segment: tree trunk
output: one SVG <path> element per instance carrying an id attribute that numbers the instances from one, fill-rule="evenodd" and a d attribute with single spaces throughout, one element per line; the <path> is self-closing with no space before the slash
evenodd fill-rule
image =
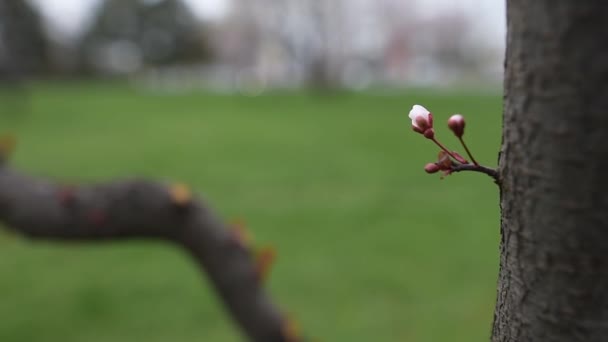
<path id="1" fill-rule="evenodd" d="M 559 1 L 549 0 L 507 0 L 508 29 L 505 80 L 504 129 L 499 171 L 501 179 L 502 236 L 498 295 L 491 341 L 608 341 L 608 179 L 608 126 L 608 3 L 604 0 Z"/>

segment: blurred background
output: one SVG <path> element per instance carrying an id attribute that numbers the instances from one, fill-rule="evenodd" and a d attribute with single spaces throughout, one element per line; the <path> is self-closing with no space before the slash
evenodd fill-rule
<path id="1" fill-rule="evenodd" d="M 282 308 L 299 321 L 305 334 L 323 341 L 486 341 L 490 333 L 498 267 L 499 214 L 497 188 L 486 175 L 460 174 L 443 179 L 423 172 L 424 164 L 435 160 L 437 151 L 427 140 L 412 132 L 407 114 L 413 104 L 422 104 L 434 113 L 439 139 L 458 150 L 457 141 L 442 124 L 455 111 L 467 117 L 467 140 L 478 160 L 495 167 L 500 141 L 502 67 L 505 41 L 504 1 L 380 0 L 0 0 L 0 132 L 17 136 L 19 145 L 11 163 L 22 171 L 63 182 L 91 183 L 135 176 L 186 182 L 210 201 L 226 220 L 245 219 L 259 244 L 273 244 L 279 255 L 267 287 Z M 28 241 L 0 230 L 0 341 L 240 341 L 240 336 L 202 276 L 182 252 L 162 243 L 141 242 L 71 245 Z"/>

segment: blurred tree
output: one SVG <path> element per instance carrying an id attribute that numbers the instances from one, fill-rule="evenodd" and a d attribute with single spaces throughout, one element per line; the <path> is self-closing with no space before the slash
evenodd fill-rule
<path id="1" fill-rule="evenodd" d="M 21 0 L 2 0 L 0 3 L 0 79 L 5 81 L 15 80 L 27 75 L 43 71 L 48 68 L 48 46 L 46 37 L 41 22 L 41 18 L 38 12 L 33 9 L 27 1 Z"/>
<path id="2" fill-rule="evenodd" d="M 559 2 L 549 0 L 508 0 L 507 5 L 508 36 L 507 40 L 503 145 L 500 160 L 502 224 L 501 258 L 498 295 L 492 341 L 501 341 L 605 341 L 608 334 L 608 205 L 608 182 L 605 177 L 608 169 L 608 69 L 608 5 L 602 0 L 567 1 Z"/>
<path id="3" fill-rule="evenodd" d="M 241 31 L 236 33 L 242 42 L 237 48 L 230 46 L 227 50 L 229 55 L 237 55 L 241 62 L 237 65 L 257 70 L 260 77 L 274 84 L 294 82 L 307 84 L 313 87 L 325 89 L 342 86 L 346 60 L 357 60 L 361 59 L 356 47 L 358 29 L 362 27 L 360 21 L 350 19 L 361 15 L 360 6 L 341 0 L 326 2 L 318 0 L 235 0 L 235 9 L 225 31 Z M 227 45 L 223 41 L 219 45 Z M 284 78 L 288 82 L 280 82 Z"/>
<path id="4" fill-rule="evenodd" d="M 0 115 L 5 118 L 9 118 L 10 126 L 16 125 L 28 109 L 27 93 L 22 85 L 24 80 L 28 77 L 48 71 L 50 66 L 49 49 L 49 43 L 42 27 L 41 15 L 25 0 L 1 0 L 0 5 L 0 88 Z"/>
<path id="5" fill-rule="evenodd" d="M 91 28 L 80 43 L 81 58 L 84 69 L 98 72 L 118 74 L 125 74 L 134 72 L 145 66 L 156 66 L 198 62 L 208 60 L 211 54 L 201 22 L 193 15 L 188 6 L 180 0 L 106 0 L 100 7 L 98 15 Z"/>
<path id="6" fill-rule="evenodd" d="M 429 55 L 437 59 L 437 63 L 447 70 L 457 70 L 462 73 L 469 72 L 473 72 L 479 68 L 481 53 L 473 47 L 475 42 L 471 42 L 470 35 L 472 28 L 472 23 L 465 13 L 455 11 L 438 17 L 431 22 L 434 28 L 429 34 L 428 40 L 433 41 Z"/>

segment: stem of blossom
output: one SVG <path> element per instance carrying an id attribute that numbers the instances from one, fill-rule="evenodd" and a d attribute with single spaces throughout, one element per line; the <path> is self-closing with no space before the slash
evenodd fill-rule
<path id="1" fill-rule="evenodd" d="M 453 159 L 458 161 L 460 159 L 456 157 L 455 157 L 452 152 L 451 152 L 442 144 L 437 140 L 434 138 L 430 139 L 437 145 Z"/>
<path id="2" fill-rule="evenodd" d="M 472 155 L 469 149 L 465 143 L 462 137 L 459 137 L 459 139 L 467 154 L 473 163 L 474 165 L 479 166 L 475 159 Z"/>
<path id="3" fill-rule="evenodd" d="M 456 164 L 458 165 L 453 165 L 450 171 L 453 172 L 471 171 L 483 173 L 493 178 L 496 184 L 500 185 L 500 181 L 498 173 L 496 169 L 489 168 L 481 165 L 463 164 Z"/>

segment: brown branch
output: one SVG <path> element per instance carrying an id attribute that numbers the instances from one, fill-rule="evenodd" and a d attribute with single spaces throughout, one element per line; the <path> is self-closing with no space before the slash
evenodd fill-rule
<path id="1" fill-rule="evenodd" d="M 500 185 L 499 175 L 496 169 L 489 168 L 481 165 L 467 164 L 461 164 L 453 163 L 450 172 L 453 173 L 457 172 L 470 171 L 483 173 L 493 178 L 496 184 Z"/>
<path id="2" fill-rule="evenodd" d="M 134 180 L 79 187 L 65 187 L 29 177 L 0 165 L 0 220 L 17 232 L 33 239 L 44 239 L 78 241 L 101 241 L 137 238 L 162 239 L 177 243 L 190 253 L 203 271 L 207 274 L 228 310 L 250 340 L 268 342 L 294 340 L 285 329 L 289 324 L 270 300 L 260 284 L 252 253 L 240 243 L 226 226 L 199 200 L 177 195 L 168 186 L 143 180 Z"/>

